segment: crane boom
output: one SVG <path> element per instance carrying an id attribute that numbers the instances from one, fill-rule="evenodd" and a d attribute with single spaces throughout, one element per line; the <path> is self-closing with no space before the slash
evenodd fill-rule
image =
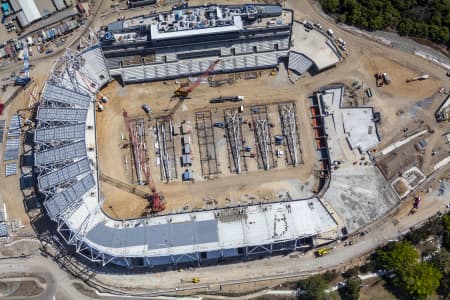
<path id="1" fill-rule="evenodd" d="M 210 65 L 206 71 L 194 81 L 192 85 L 191 85 L 186 89 L 182 87 L 178 88 L 175 92 L 173 96 L 181 98 L 186 98 L 192 91 L 196 89 L 203 79 L 209 75 L 209 73 L 213 71 L 216 66 L 220 61 L 220 59 L 218 59 L 213 62 Z"/>
<path id="2" fill-rule="evenodd" d="M 187 92 L 189 93 L 193 91 L 201 82 L 204 78 L 208 76 L 208 74 L 214 70 L 215 66 L 219 63 L 220 59 L 217 59 L 217 60 L 213 62 L 203 74 L 195 80 L 193 84 L 188 88 Z"/>
<path id="3" fill-rule="evenodd" d="M 133 153 L 136 164 L 136 170 L 138 174 L 138 180 L 141 181 L 143 175 L 149 187 L 151 192 L 152 204 L 152 212 L 159 212 L 165 209 L 165 204 L 161 201 L 161 197 L 157 191 L 154 181 L 147 163 L 147 159 L 145 153 L 145 149 L 142 148 L 142 146 L 137 139 L 136 132 L 132 127 L 128 115 L 129 114 L 124 110 L 123 115 L 125 122 L 126 127 L 128 130 L 130 138 Z"/>

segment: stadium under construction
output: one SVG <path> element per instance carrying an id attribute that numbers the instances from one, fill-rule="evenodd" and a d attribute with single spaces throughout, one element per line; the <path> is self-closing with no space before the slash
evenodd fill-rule
<path id="1" fill-rule="evenodd" d="M 292 12 L 273 5 L 245 5 L 237 6 L 175 7 L 171 12 L 119 21 L 108 25 L 102 33 L 100 41 L 78 52 L 70 50 L 57 62 L 43 90 L 36 116 L 36 127 L 34 136 L 35 152 L 34 164 L 37 171 L 37 188 L 44 199 L 44 207 L 64 241 L 89 261 L 100 263 L 104 266 L 110 263 L 131 268 L 140 266 L 147 267 L 185 263 L 215 262 L 242 257 L 256 257 L 299 250 L 308 250 L 318 245 L 338 239 L 342 228 L 328 210 L 319 196 L 276 202 L 154 216 L 129 220 L 114 220 L 102 210 L 102 198 L 99 191 L 99 171 L 96 136 L 96 93 L 116 76 L 126 83 L 176 78 L 202 73 L 219 57 L 220 62 L 214 72 L 231 72 L 277 66 L 282 58 L 289 58 L 290 37 L 293 18 Z M 330 153 L 319 147 L 318 151 L 323 155 L 323 173 L 329 182 Z"/>
<path id="2" fill-rule="evenodd" d="M 126 83 L 170 79 L 195 75 L 204 72 L 211 63 L 220 58 L 220 61 L 211 73 L 219 73 L 243 71 L 268 68 L 278 66 L 281 59 L 288 59 L 293 20 L 293 12 L 276 5 L 252 5 L 230 6 L 211 5 L 207 6 L 189 7 L 185 6 L 175 7 L 170 11 L 113 22 L 104 27 L 100 34 L 102 43 L 102 47 L 111 76 L 119 79 Z"/>

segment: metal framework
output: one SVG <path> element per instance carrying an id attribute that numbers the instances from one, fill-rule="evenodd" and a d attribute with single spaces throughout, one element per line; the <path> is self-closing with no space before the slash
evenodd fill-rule
<path id="1" fill-rule="evenodd" d="M 87 156 L 87 152 L 86 145 L 84 141 L 79 141 L 60 146 L 51 148 L 41 151 L 37 151 L 35 154 L 35 166 L 42 167 L 47 165 L 59 163 L 70 162 L 75 159 Z"/>
<path id="2" fill-rule="evenodd" d="M 289 155 L 288 156 L 288 164 L 295 166 L 301 162 L 301 157 L 299 157 L 300 152 L 299 147 L 299 143 L 297 127 L 296 119 L 295 115 L 296 111 L 295 103 L 283 103 L 279 104 L 279 112 L 283 135 L 284 135 L 286 139 L 286 143 Z"/>
<path id="3" fill-rule="evenodd" d="M 262 169 L 268 170 L 275 167 L 274 163 L 269 122 L 267 111 L 267 106 L 252 106 L 251 109 L 252 118 L 254 126 L 254 132 L 258 153 L 257 157 L 258 167 Z"/>
<path id="4" fill-rule="evenodd" d="M 96 184 L 94 178 L 92 174 L 89 174 L 82 178 L 78 180 L 72 185 L 60 193 L 55 194 L 51 198 L 44 202 L 44 204 L 51 219 L 55 220 L 60 214 L 68 209 L 71 205 L 75 205 L 82 201 L 82 196 L 94 188 Z"/>
<path id="5" fill-rule="evenodd" d="M 196 113 L 196 127 L 198 139 L 202 176 L 215 175 L 219 173 L 217 160 L 215 143 L 214 138 L 214 130 L 212 124 L 211 111 L 205 111 Z"/>
<path id="6" fill-rule="evenodd" d="M 50 122 L 60 124 L 69 122 L 72 123 L 80 123 L 85 122 L 88 110 L 86 109 L 70 108 L 48 107 L 39 107 L 37 111 L 36 119 L 42 123 L 48 123 Z"/>
<path id="7" fill-rule="evenodd" d="M 229 154 L 231 154 L 230 165 L 234 166 L 231 171 L 240 174 L 243 170 L 246 171 L 246 167 L 245 158 L 244 159 L 244 166 L 241 165 L 241 152 L 243 148 L 241 121 L 240 115 L 238 109 L 232 109 L 224 110 L 225 118 L 225 124 L 229 149 Z"/>
<path id="8" fill-rule="evenodd" d="M 292 211 L 290 203 L 281 202 L 268 205 L 253 205 L 246 207 L 159 216 L 153 220 L 141 219 L 121 222 L 110 219 L 101 212 L 98 194 L 96 159 L 92 152 L 86 153 L 86 139 L 92 142 L 93 136 L 84 134 L 89 128 L 88 124 L 95 124 L 95 114 L 87 114 L 79 109 L 96 110 L 92 102 L 96 92 L 92 91 L 89 80 L 80 80 L 80 69 L 84 66 L 77 53 L 68 51 L 61 65 L 55 68 L 50 80 L 56 92 L 61 92 L 59 87 L 75 94 L 74 98 L 80 99 L 88 95 L 89 105 L 85 107 L 70 100 L 57 101 L 51 94 L 44 99 L 35 133 L 36 151 L 36 167 L 38 171 L 38 189 L 45 197 L 44 205 L 50 218 L 56 223 L 56 229 L 67 244 L 72 245 L 77 253 L 90 261 L 105 264 L 112 263 L 126 267 L 143 266 L 149 267 L 162 265 L 233 259 L 240 257 L 259 256 L 311 248 L 313 244 L 313 238 L 323 230 L 334 230 L 336 224 L 323 207 L 309 211 L 309 223 L 305 225 L 298 221 L 298 213 L 306 211 L 304 201 L 296 201 L 296 211 Z M 161 160 L 166 178 L 176 176 L 172 120 L 157 120 L 157 131 Z M 225 114 L 226 131 L 236 171 L 246 170 L 245 160 L 240 159 L 243 145 L 241 122 L 238 109 L 230 109 Z M 145 135 L 139 132 L 146 126 L 134 125 L 137 133 L 145 140 Z M 80 123 L 81 116 L 88 118 Z M 63 120 L 56 120 L 60 115 Z M 265 235 L 262 239 L 262 229 Z"/>
<path id="9" fill-rule="evenodd" d="M 157 137 L 159 148 L 161 175 L 161 180 L 169 181 L 177 178 L 176 158 L 175 153 L 175 144 L 173 132 L 173 128 L 172 119 L 156 120 Z"/>

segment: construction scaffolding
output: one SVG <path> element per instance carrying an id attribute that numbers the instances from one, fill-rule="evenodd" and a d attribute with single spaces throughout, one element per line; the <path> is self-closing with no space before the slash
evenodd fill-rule
<path id="1" fill-rule="evenodd" d="M 205 111 L 196 113 L 196 126 L 198 138 L 200 157 L 202 176 L 215 175 L 219 173 L 216 152 L 212 122 L 211 111 Z"/>
<path id="2" fill-rule="evenodd" d="M 252 119 L 254 125 L 253 127 L 255 138 L 256 145 L 257 149 L 257 160 L 258 168 L 268 170 L 272 168 L 276 167 L 274 160 L 272 145 L 272 141 L 270 131 L 270 123 L 268 118 L 267 109 L 267 105 L 260 105 L 251 107 L 251 111 Z"/>
<path id="3" fill-rule="evenodd" d="M 247 167 L 245 157 L 240 155 L 243 150 L 243 146 L 244 142 L 242 133 L 241 120 L 238 108 L 233 108 L 229 109 L 224 109 L 224 116 L 226 132 L 228 143 L 228 150 L 230 166 L 230 172 L 240 173 L 243 171 L 247 171 Z"/>
<path id="4" fill-rule="evenodd" d="M 177 178 L 176 156 L 175 153 L 175 143 L 174 139 L 172 119 L 168 118 L 164 118 L 156 121 L 156 131 L 159 150 L 158 148 L 157 152 L 159 155 L 161 174 L 161 180 L 168 182 L 172 180 Z"/>
<path id="5" fill-rule="evenodd" d="M 286 156 L 287 164 L 295 167 L 295 166 L 302 162 L 301 152 L 296 120 L 296 107 L 294 102 L 287 103 L 281 103 L 278 105 L 283 136 L 285 137 L 284 142 L 288 155 Z"/>
<path id="6" fill-rule="evenodd" d="M 143 118 L 135 119 L 129 119 L 127 112 L 123 113 L 125 120 L 126 124 L 128 127 L 132 150 L 137 182 L 140 185 L 144 184 L 145 179 L 145 175 L 149 168 L 147 163 L 148 157 L 145 135 L 145 123 Z"/>
<path id="7" fill-rule="evenodd" d="M 0 120 L 0 142 L 1 144 L 3 142 L 3 138 L 5 129 L 5 125 L 6 121 L 4 120 Z"/>

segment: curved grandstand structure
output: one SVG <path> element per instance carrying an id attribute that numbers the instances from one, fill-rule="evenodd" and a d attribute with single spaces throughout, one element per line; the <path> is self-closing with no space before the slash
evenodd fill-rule
<path id="1" fill-rule="evenodd" d="M 96 145 L 96 92 L 111 80 L 100 46 L 96 45 L 79 52 L 68 51 L 57 64 L 43 90 L 36 118 L 37 124 L 34 137 L 35 147 L 35 166 L 38 170 L 37 185 L 39 191 L 45 198 L 44 205 L 51 220 L 57 224 L 57 229 L 68 245 L 74 245 L 77 252 L 89 260 L 105 265 L 109 263 L 125 266 L 154 266 L 187 262 L 196 262 L 227 259 L 240 256 L 263 255 L 313 247 L 318 238 L 335 239 L 338 235 L 336 223 L 318 198 L 187 213 L 157 216 L 141 219 L 122 221 L 112 219 L 102 211 L 98 185 L 98 171 Z"/>
<path id="2" fill-rule="evenodd" d="M 36 116 L 34 165 L 37 170 L 37 188 L 44 199 L 44 206 L 50 219 L 57 224 L 57 230 L 67 244 L 73 246 L 75 251 L 90 261 L 100 263 L 104 266 L 110 263 L 127 267 L 142 266 L 147 267 L 183 263 L 213 262 L 240 257 L 259 256 L 311 248 L 337 239 L 345 225 L 351 234 L 389 211 L 397 203 L 391 191 L 385 187 L 385 181 L 373 165 L 345 167 L 334 173 L 337 179 L 330 180 L 330 167 L 338 161 L 355 161 L 345 148 L 350 132 L 353 138 L 348 142 L 361 151 L 376 144 L 379 140 L 371 115 L 372 111 L 367 108 L 350 109 L 341 107 L 343 86 L 322 90 L 311 98 L 311 112 L 322 178 L 327 178 L 327 184 L 320 194 L 307 199 L 291 199 L 287 201 L 155 216 L 130 220 L 114 220 L 102 211 L 103 200 L 99 193 L 96 133 L 96 93 L 116 75 L 123 83 L 165 79 L 201 73 L 208 69 L 210 59 L 224 56 L 217 72 L 244 70 L 278 65 L 280 56 L 286 56 L 289 49 L 292 17 L 287 19 L 279 6 L 255 7 L 251 6 L 198 8 L 197 18 L 187 8 L 175 9 L 170 13 L 109 24 L 104 35 L 110 39 L 101 45 L 92 45 L 78 52 L 68 49 L 65 54 L 56 64 L 43 90 Z M 179 38 L 185 36 L 188 31 L 196 37 L 220 33 L 224 40 L 211 45 L 208 51 L 200 51 L 192 45 L 188 50 L 181 46 L 171 53 L 169 47 L 156 47 L 160 39 L 170 47 Z M 268 17 L 265 29 L 241 26 Z M 338 214 L 345 219 L 345 223 L 323 206 L 325 202 L 331 204 Z M 155 25 L 157 21 L 174 26 L 188 26 L 184 29 L 162 28 Z M 202 16 L 211 15 L 208 19 L 223 19 L 221 24 L 202 20 Z M 253 33 L 253 46 L 247 46 L 245 37 Z M 121 57 L 132 53 L 138 64 L 130 63 L 131 58 Z M 362 143 L 368 133 L 372 132 L 370 144 Z M 264 64 L 263 55 L 272 55 L 273 59 Z M 272 46 L 264 48 L 267 33 L 271 37 L 267 42 Z M 364 121 L 364 126 L 354 120 L 355 116 Z M 130 30 L 138 32 L 131 38 L 128 34 Z M 142 45 L 139 51 L 127 48 Z"/>

